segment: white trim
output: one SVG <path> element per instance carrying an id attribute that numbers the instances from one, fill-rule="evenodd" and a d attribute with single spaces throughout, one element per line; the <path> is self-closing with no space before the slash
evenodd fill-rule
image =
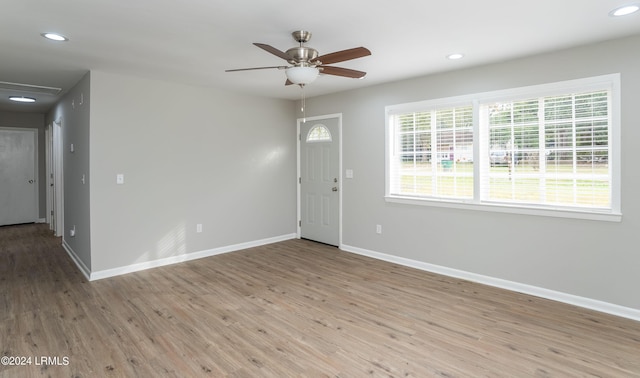
<path id="1" fill-rule="evenodd" d="M 45 127 L 45 193 L 46 198 L 45 207 L 46 205 L 45 214 L 45 223 L 48 223 L 51 230 L 52 230 L 53 225 L 51 213 L 52 213 L 52 191 L 53 187 L 50 185 L 52 182 L 51 178 L 52 174 L 52 138 L 53 132 L 52 125 L 50 124 Z"/>
<path id="2" fill-rule="evenodd" d="M 63 172 L 64 168 L 63 153 L 64 149 L 62 116 L 53 122 L 53 152 L 53 165 L 54 175 L 53 179 L 54 189 L 53 207 L 55 220 L 54 234 L 58 237 L 64 237 L 64 176 Z"/>
<path id="3" fill-rule="evenodd" d="M 91 272 L 88 276 L 80 265 L 78 266 L 88 278 L 91 281 L 117 276 L 125 274 L 154 268 L 208 257 L 226 253 L 288 240 L 297 238 L 295 234 L 287 234 L 279 236 L 242 243 L 206 250 L 164 258 L 141 263 L 93 272 Z M 79 263 L 74 259 L 77 265 Z"/>
<path id="4" fill-rule="evenodd" d="M 612 158 L 614 163 L 610 173 L 612 180 L 611 205 L 612 209 L 618 209 L 621 213 L 622 209 L 621 200 L 622 194 L 622 156 L 621 152 L 622 148 L 622 138 L 621 105 L 622 101 L 621 96 L 621 85 L 620 74 L 612 75 L 611 102 L 611 116 L 610 139 L 611 143 L 609 147 L 609 152 L 612 153 Z"/>
<path id="5" fill-rule="evenodd" d="M 335 113 L 331 114 L 297 119 L 297 128 L 296 130 L 297 136 L 297 209 L 296 232 L 297 238 L 301 238 L 301 184 L 300 180 L 301 176 L 301 166 L 300 164 L 301 158 L 300 154 L 301 150 L 301 123 L 305 123 L 308 121 L 337 118 L 338 120 L 338 152 L 339 156 L 338 165 L 338 177 L 340 178 L 338 194 L 339 199 L 338 208 L 338 246 L 342 246 L 342 230 L 343 208 L 342 209 L 343 197 L 344 180 L 343 173 L 343 162 L 342 157 L 343 153 L 342 122 L 342 113 Z"/>
<path id="6" fill-rule="evenodd" d="M 364 249 L 347 245 L 341 245 L 341 249 L 348 252 L 413 268 L 442 275 L 470 281 L 516 292 L 535 296 L 601 312 L 634 320 L 640 321 L 640 309 L 635 309 L 589 298 L 582 297 L 562 292 L 547 289 L 535 286 L 492 277 L 423 262 Z"/>
<path id="7" fill-rule="evenodd" d="M 62 241 L 62 246 L 63 248 L 67 253 L 78 268 L 88 281 L 89 279 L 90 281 L 90 274 L 91 274 L 90 270 L 82 261 L 77 255 L 73 249 L 68 245 L 64 239 Z"/>
<path id="8" fill-rule="evenodd" d="M 386 195 L 385 200 L 386 202 L 420 206 L 444 207 L 469 210 L 495 212 L 528 215 L 591 220 L 617 222 L 622 222 L 622 214 L 608 212 L 598 213 L 594 211 L 586 211 L 582 212 L 577 209 L 546 208 L 522 205 L 512 205 L 501 203 L 482 202 L 481 204 L 441 199 L 425 198 L 416 198 L 390 195 Z"/>
<path id="9" fill-rule="evenodd" d="M 526 86 L 486 92 L 481 92 L 472 94 L 425 100 L 408 103 L 404 103 L 386 106 L 385 111 L 387 116 L 406 112 L 421 111 L 466 105 L 470 104 L 476 100 L 480 102 L 496 102 L 503 101 L 522 96 L 541 97 L 559 95 L 574 91 L 579 91 L 600 90 L 604 86 L 611 86 L 611 90 L 619 90 L 620 86 L 620 73 L 613 73 L 598 76 Z"/>

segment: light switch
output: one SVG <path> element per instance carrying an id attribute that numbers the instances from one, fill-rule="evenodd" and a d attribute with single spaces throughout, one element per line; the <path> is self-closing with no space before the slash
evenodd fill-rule
<path id="1" fill-rule="evenodd" d="M 353 170 L 351 169 L 347 169 L 346 172 L 346 178 L 352 179 L 353 177 Z"/>
<path id="2" fill-rule="evenodd" d="M 117 174 L 116 179 L 116 183 L 119 184 L 124 184 L 124 175 L 122 174 Z"/>

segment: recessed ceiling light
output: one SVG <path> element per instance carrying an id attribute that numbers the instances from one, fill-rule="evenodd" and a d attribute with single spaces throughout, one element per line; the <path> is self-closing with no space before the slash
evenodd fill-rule
<path id="1" fill-rule="evenodd" d="M 631 4 L 623 6 L 622 6 L 615 9 L 610 12 L 609 15 L 615 17 L 623 16 L 631 14 L 636 12 L 640 9 L 640 5 L 636 4 Z"/>
<path id="2" fill-rule="evenodd" d="M 62 35 L 55 33 L 42 33 L 41 36 L 50 40 L 57 41 L 68 41 L 68 38 Z"/>
<path id="3" fill-rule="evenodd" d="M 464 57 L 464 55 L 460 53 L 455 53 L 447 55 L 447 59 L 452 60 L 456 60 L 460 59 Z"/>
<path id="4" fill-rule="evenodd" d="M 11 96 L 8 98 L 12 101 L 26 103 L 32 103 L 36 101 L 36 99 L 31 97 L 17 96 Z"/>

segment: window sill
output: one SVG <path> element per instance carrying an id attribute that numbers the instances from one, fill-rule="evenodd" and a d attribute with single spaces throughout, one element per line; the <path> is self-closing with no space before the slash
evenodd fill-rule
<path id="1" fill-rule="evenodd" d="M 569 209 L 536 207 L 530 206 L 519 206 L 494 203 L 484 203 L 480 204 L 461 201 L 441 199 L 428 199 L 408 197 L 392 195 L 388 195 L 384 197 L 386 202 L 411 205 L 441 207 L 470 210 L 496 212 L 540 216 L 566 218 L 613 222 L 622 222 L 622 213 L 605 212 L 583 211 Z"/>

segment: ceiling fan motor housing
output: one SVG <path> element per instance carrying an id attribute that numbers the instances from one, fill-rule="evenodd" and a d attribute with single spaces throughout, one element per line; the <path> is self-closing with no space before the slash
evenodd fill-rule
<path id="1" fill-rule="evenodd" d="M 318 55 L 317 50 L 307 47 L 302 46 L 298 47 L 291 48 L 286 51 L 286 54 L 290 59 L 287 61 L 291 64 L 305 66 L 317 59 Z"/>

